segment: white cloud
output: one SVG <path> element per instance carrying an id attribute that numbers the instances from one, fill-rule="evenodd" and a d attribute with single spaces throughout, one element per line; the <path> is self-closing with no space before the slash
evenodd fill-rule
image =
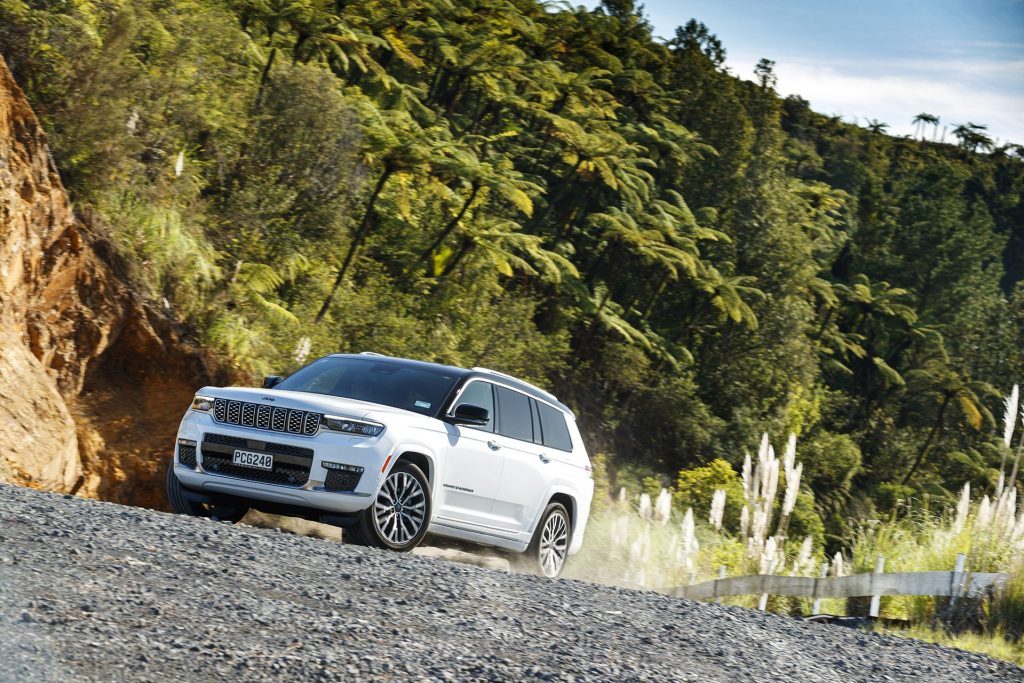
<path id="1" fill-rule="evenodd" d="M 1024 143 L 1024 62 L 1017 60 L 894 60 L 887 62 L 856 62 L 845 60 L 809 63 L 806 58 L 780 58 L 775 60 L 779 92 L 784 95 L 796 94 L 810 101 L 813 109 L 825 114 L 842 116 L 848 120 L 878 119 L 890 125 L 889 132 L 897 135 L 911 133 L 913 129 L 912 119 L 917 113 L 926 112 L 940 116 L 944 125 L 971 122 L 987 125 L 990 137 Z M 732 64 L 753 64 L 757 60 L 741 57 Z M 750 69 L 737 69 L 733 70 L 745 78 Z"/>

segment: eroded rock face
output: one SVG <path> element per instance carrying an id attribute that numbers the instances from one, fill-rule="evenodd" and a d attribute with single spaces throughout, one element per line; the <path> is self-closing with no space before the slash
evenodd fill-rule
<path id="1" fill-rule="evenodd" d="M 71 491 L 80 480 L 82 472 L 75 425 L 63 399 L 43 367 L 10 329 L 3 329 L 0 333 L 0 403 L 0 454 L 0 480 L 59 491 Z"/>
<path id="2" fill-rule="evenodd" d="M 177 424 L 195 389 L 210 382 L 199 352 L 184 343 L 172 320 L 141 304 L 97 252 L 102 243 L 95 240 L 75 216 L 49 152 L 44 133 L 23 94 L 0 57 L 0 481 L 163 509 L 163 478 Z"/>

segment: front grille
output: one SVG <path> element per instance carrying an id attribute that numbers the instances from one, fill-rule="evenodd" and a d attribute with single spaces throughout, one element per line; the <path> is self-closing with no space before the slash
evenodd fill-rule
<path id="1" fill-rule="evenodd" d="M 213 433 L 204 434 L 202 446 L 202 463 L 205 470 L 212 473 L 267 483 L 291 486 L 302 486 L 307 482 L 315 451 L 309 448 Z M 233 453 L 236 448 L 274 454 L 275 460 L 271 471 L 240 466 L 233 463 Z"/>
<path id="2" fill-rule="evenodd" d="M 218 398 L 214 402 L 214 418 L 217 422 L 272 431 L 309 436 L 316 434 L 319 429 L 323 414 L 310 411 L 297 410 Z"/>
<path id="3" fill-rule="evenodd" d="M 325 489 L 335 491 L 353 491 L 357 486 L 363 473 L 337 470 L 328 470 L 326 479 L 324 485 Z"/>
<path id="4" fill-rule="evenodd" d="M 204 443 L 211 443 L 241 448 L 249 448 L 249 443 L 247 439 L 225 435 L 217 434 L 205 434 L 204 439 Z"/>
<path id="5" fill-rule="evenodd" d="M 207 452 L 204 448 L 203 455 L 203 466 L 208 472 L 250 480 L 273 484 L 292 486 L 303 486 L 308 479 L 310 467 L 290 464 L 275 461 L 272 471 L 263 470 L 240 466 L 233 464 L 231 455 L 217 452 Z"/>
<path id="6" fill-rule="evenodd" d="M 204 437 L 204 444 L 216 444 L 236 448 L 245 449 L 282 455 L 287 455 L 312 459 L 314 451 L 309 448 L 269 442 L 214 433 L 206 433 Z"/>
<path id="7" fill-rule="evenodd" d="M 193 445 L 188 445 L 178 444 L 178 460 L 180 464 L 193 468 L 195 468 L 197 460 L 196 457 L 196 447 Z"/>

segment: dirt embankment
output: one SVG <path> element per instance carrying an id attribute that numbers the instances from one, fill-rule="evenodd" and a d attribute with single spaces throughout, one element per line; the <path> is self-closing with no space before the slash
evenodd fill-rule
<path id="1" fill-rule="evenodd" d="M 170 319 L 140 302 L 110 264 L 110 246 L 75 215 L 47 146 L 45 134 L 24 95 L 0 57 L 0 481 L 156 508 L 165 507 L 161 479 L 177 423 L 194 390 L 210 380 L 199 352 L 183 341 L 181 332 Z"/>

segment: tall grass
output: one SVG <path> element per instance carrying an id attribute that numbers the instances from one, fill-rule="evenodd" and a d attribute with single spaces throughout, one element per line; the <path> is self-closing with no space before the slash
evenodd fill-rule
<path id="1" fill-rule="evenodd" d="M 620 490 L 616 500 L 597 509 L 588 528 L 587 543 L 581 556 L 567 567 L 567 576 L 627 586 L 663 590 L 717 578 L 721 567 L 731 576 L 759 573 L 818 576 L 825 549 L 810 536 L 793 540 L 786 535 L 800 490 L 802 466 L 796 459 L 796 437 L 790 436 L 781 462 L 766 435 L 762 436 L 756 459 L 747 454 L 740 473 L 731 472 L 710 497 L 709 509 L 698 510 L 672 502 L 693 499 L 687 491 L 662 489 L 653 502 L 651 493 Z M 828 574 L 835 576 L 873 571 L 877 557 L 884 556 L 886 572 L 952 570 L 958 554 L 966 555 L 966 572 L 1004 572 L 1010 577 L 979 603 L 966 601 L 975 613 L 954 623 L 942 602 L 930 597 L 889 597 L 882 600 L 880 616 L 905 620 L 914 626 L 908 635 L 919 636 L 929 628 L 930 639 L 993 654 L 1024 663 L 1024 513 L 1015 484 L 1024 444 L 1021 438 L 1008 479 L 1005 475 L 1006 457 L 995 489 L 973 498 L 970 485 L 965 483 L 955 505 L 940 507 L 908 500 L 884 519 L 862 521 L 842 551 L 828 559 Z M 1002 438 L 1009 454 L 1019 409 L 1019 391 L 1016 386 L 1007 398 Z M 806 611 L 810 601 L 777 599 L 768 602 L 768 608 L 785 612 Z M 691 471 L 681 472 L 677 481 L 698 488 L 706 484 Z M 741 499 L 736 518 L 730 518 L 727 489 Z M 842 612 L 846 607 L 841 600 L 824 600 L 825 612 Z M 752 595 L 734 602 L 752 607 L 757 601 Z M 720 473 L 719 466 L 702 469 Z"/>
<path id="2" fill-rule="evenodd" d="M 786 533 L 799 490 L 802 465 L 796 461 L 796 439 L 791 437 L 782 461 L 776 458 L 774 449 L 765 434 L 761 441 L 756 460 L 747 455 L 742 472 L 742 504 L 738 519 L 726 519 L 727 493 L 724 488 L 714 490 L 709 509 L 698 510 L 673 504 L 674 493 L 665 487 L 654 498 L 647 492 L 630 493 L 621 488 L 615 501 L 597 508 L 588 527 L 587 542 L 582 556 L 567 567 L 567 574 L 575 578 L 643 588 L 667 589 L 717 577 L 722 566 L 731 575 L 762 572 L 812 575 L 822 550 L 814 548 L 811 537 L 789 540 Z M 780 480 L 783 485 L 783 497 L 779 500 Z"/>

